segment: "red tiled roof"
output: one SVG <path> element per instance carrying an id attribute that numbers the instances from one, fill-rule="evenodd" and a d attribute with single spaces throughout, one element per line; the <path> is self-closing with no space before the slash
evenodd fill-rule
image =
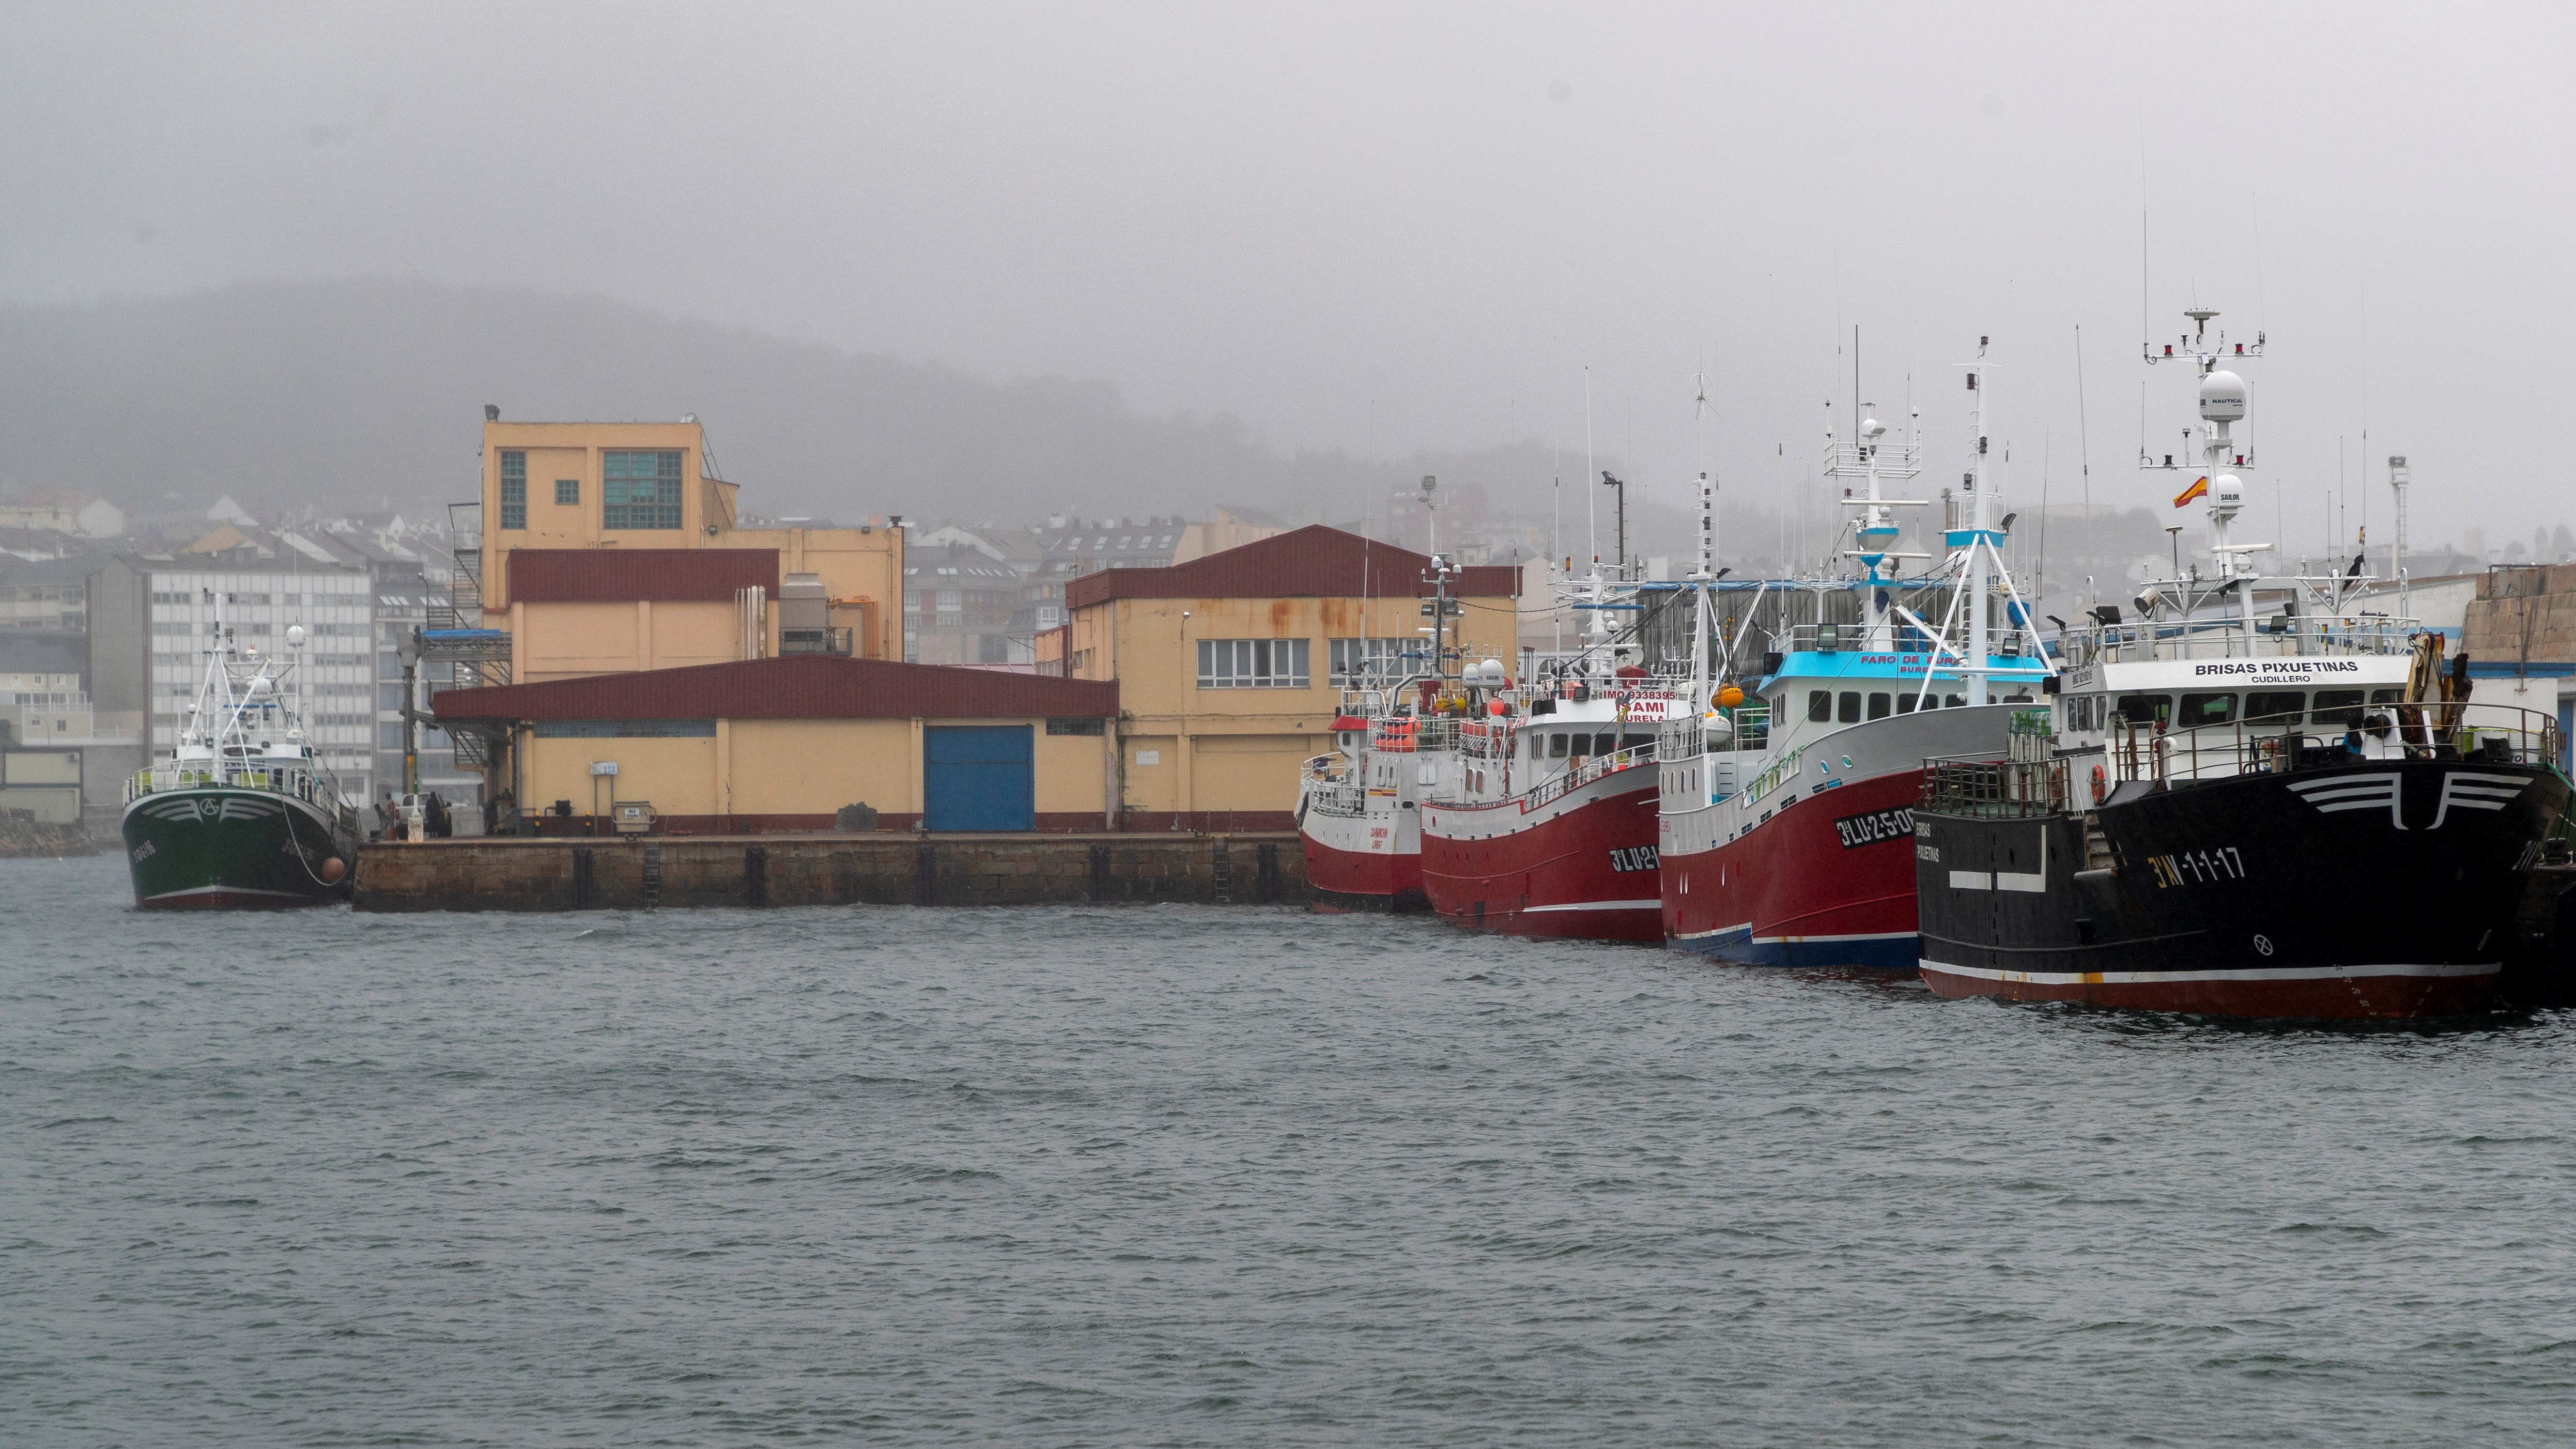
<path id="1" fill-rule="evenodd" d="M 441 720 L 966 718 L 989 717 L 1108 717 L 1118 712 L 1117 683 L 1001 673 L 967 668 L 815 655 L 792 656 L 505 686 L 443 690 L 434 696 L 433 711 Z"/>
<path id="2" fill-rule="evenodd" d="M 508 553 L 508 598 L 518 602 L 652 602 L 730 601 L 740 589 L 759 585 L 774 599 L 780 584 L 779 554 L 773 549 L 638 549 L 616 548 L 556 550 L 522 548 Z"/>
<path id="3" fill-rule="evenodd" d="M 1069 580 L 1064 587 L 1067 607 L 1079 609 L 1121 598 L 1421 597 L 1432 592 L 1421 577 L 1430 566 L 1429 556 L 1319 524 L 1168 567 L 1110 569 Z M 1519 593 L 1519 570 L 1511 566 L 1469 566 L 1451 587 L 1454 596 L 1513 598 Z"/>

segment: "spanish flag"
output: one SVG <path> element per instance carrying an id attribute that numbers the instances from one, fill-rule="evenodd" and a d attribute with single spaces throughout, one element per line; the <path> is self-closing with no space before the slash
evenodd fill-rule
<path id="1" fill-rule="evenodd" d="M 2174 499 L 2174 507 L 2181 508 L 2193 501 L 2208 494 L 2210 480 L 2207 476 L 2203 476 Z"/>

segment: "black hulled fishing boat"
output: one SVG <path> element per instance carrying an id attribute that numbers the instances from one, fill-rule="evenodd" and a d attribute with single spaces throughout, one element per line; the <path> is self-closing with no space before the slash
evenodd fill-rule
<path id="1" fill-rule="evenodd" d="M 122 830 L 138 907 L 146 909 L 263 909 L 323 903 L 347 897 L 359 837 L 358 818 L 334 775 L 312 749 L 285 688 L 294 664 L 239 643 L 218 613 L 197 697 L 186 715 L 173 756 L 138 773 L 127 783 Z M 300 652 L 307 636 L 300 624 L 286 631 L 289 648 Z"/>
<path id="2" fill-rule="evenodd" d="M 2022 712 L 2002 753 L 1929 761 L 1915 820 L 1922 976 L 1937 993 L 2274 1018 L 2402 1018 L 2476 1011 L 2492 1002 L 2531 870 L 2571 803 L 2553 717 L 2471 700 L 2464 656 L 2442 668 L 2440 636 L 2359 608 L 2362 572 L 2260 578 L 2250 556 L 2269 547 L 2228 541 L 2250 458 L 2230 436 L 2246 409 L 2243 381 L 2218 365 L 2261 347 L 2207 340 L 2208 312 L 2185 342 L 2200 366 L 2199 407 L 2206 471 L 2176 502 L 2208 498 L 2215 576 L 2189 575 L 2143 591 L 2132 619 L 2103 606 L 2060 634 L 2065 674 L 2051 709 Z"/>

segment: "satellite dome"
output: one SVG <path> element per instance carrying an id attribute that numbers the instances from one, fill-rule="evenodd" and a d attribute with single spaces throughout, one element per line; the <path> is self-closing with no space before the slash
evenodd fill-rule
<path id="1" fill-rule="evenodd" d="M 2213 481 L 2210 500 L 2214 508 L 2233 509 L 2241 506 L 2243 501 L 2243 486 L 2240 478 L 2232 474 L 2220 474 Z"/>
<path id="2" fill-rule="evenodd" d="M 2200 385 L 2199 404 L 2200 416 L 2206 421 L 2217 422 L 2242 420 L 2247 413 L 2247 388 L 2243 379 L 2230 371 L 2218 370 L 2205 377 Z"/>
<path id="3" fill-rule="evenodd" d="M 305 643 L 308 636 L 304 625 L 290 625 L 285 634 L 286 640 L 291 648 L 301 648 Z"/>

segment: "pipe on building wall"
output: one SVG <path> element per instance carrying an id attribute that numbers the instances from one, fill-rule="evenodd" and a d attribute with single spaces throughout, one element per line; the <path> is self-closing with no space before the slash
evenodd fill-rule
<path id="1" fill-rule="evenodd" d="M 925 775 L 926 770 L 924 720 L 916 715 L 910 722 L 909 809 L 918 819 L 926 816 Z"/>
<path id="2" fill-rule="evenodd" d="M 1104 830 L 1113 832 L 1120 828 L 1123 806 L 1123 763 L 1124 751 L 1121 715 L 1113 715 L 1103 721 Z"/>
<path id="3" fill-rule="evenodd" d="M 716 796 L 718 811 L 721 815 L 729 817 L 735 814 L 731 793 L 731 763 L 730 718 L 719 717 L 715 722 L 716 736 Z"/>

